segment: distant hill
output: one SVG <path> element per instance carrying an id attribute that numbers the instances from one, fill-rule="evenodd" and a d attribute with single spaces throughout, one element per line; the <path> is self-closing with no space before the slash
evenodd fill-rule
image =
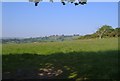
<path id="1" fill-rule="evenodd" d="M 42 37 L 26 38 L 2 38 L 2 43 L 26 43 L 39 42 L 56 42 L 60 41 L 73 40 L 78 39 L 80 36 L 77 34 L 73 34 L 75 35 L 54 35 Z"/>

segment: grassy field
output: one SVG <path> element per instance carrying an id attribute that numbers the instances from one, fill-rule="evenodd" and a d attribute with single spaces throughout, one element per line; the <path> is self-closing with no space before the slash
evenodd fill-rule
<path id="1" fill-rule="evenodd" d="M 16 44 L 3 44 L 2 49 L 3 56 L 2 54 L 3 60 L 2 58 L 3 66 L 3 79 L 13 78 L 32 79 L 71 79 L 73 78 L 77 80 L 86 79 L 117 79 L 118 77 L 118 39 L 116 38 L 109 38 L 105 39 L 98 39 L 78 40 L 71 41 L 57 42 L 32 43 Z"/>

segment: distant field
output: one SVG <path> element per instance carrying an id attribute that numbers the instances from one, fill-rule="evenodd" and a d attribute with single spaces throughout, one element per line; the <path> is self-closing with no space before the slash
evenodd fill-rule
<path id="1" fill-rule="evenodd" d="M 0 44 L 0 56 L 2 53 L 2 44 Z"/>
<path id="2" fill-rule="evenodd" d="M 53 78 L 64 78 L 69 79 L 73 78 L 78 80 L 83 79 L 117 79 L 118 77 L 118 39 L 116 38 L 108 38 L 106 39 L 98 39 L 78 40 L 70 41 L 58 42 L 54 42 L 34 43 L 14 44 L 3 44 L 2 52 L 3 54 L 3 79 L 10 78 L 24 78 L 22 79 L 30 78 L 35 79 L 46 78 L 44 79 Z"/>
<path id="3" fill-rule="evenodd" d="M 34 54 L 32 53 L 37 54 L 49 54 L 63 52 L 63 53 L 76 52 L 94 52 L 114 50 L 118 50 L 118 39 L 116 38 L 110 38 L 108 39 L 100 39 L 102 40 L 96 39 L 80 40 L 71 41 L 57 42 L 53 42 L 37 43 L 33 43 L 17 44 L 3 44 L 3 54 L 18 54 L 29 53 Z"/>

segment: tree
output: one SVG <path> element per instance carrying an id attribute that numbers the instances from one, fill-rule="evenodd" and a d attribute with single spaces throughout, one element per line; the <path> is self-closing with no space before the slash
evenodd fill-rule
<path id="1" fill-rule="evenodd" d="M 120 28 L 115 28 L 114 32 L 115 32 L 116 37 L 120 37 Z"/>
<path id="2" fill-rule="evenodd" d="M 101 28 L 100 27 L 96 33 L 97 34 L 98 34 L 100 40 L 102 38 L 104 34 L 108 32 L 109 30 L 114 29 L 112 27 L 107 25 L 103 25 Z"/>
<path id="3" fill-rule="evenodd" d="M 80 4 L 83 5 L 87 3 L 87 0 L 61 0 L 61 2 L 64 6 L 65 4 L 71 2 L 69 3 L 74 3 L 75 5 L 75 6 Z M 42 1 L 45 1 L 43 0 L 29 0 L 29 2 L 34 2 L 36 7 L 37 5 L 38 7 L 38 3 Z M 48 0 L 53 3 L 55 1 L 53 0 Z"/>

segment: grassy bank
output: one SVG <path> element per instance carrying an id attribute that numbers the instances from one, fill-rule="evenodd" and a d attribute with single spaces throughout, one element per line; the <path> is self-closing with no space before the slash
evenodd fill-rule
<path id="1" fill-rule="evenodd" d="M 98 40 L 100 39 L 81 40 L 70 41 L 58 42 L 37 43 L 15 44 L 3 44 L 3 79 L 10 78 L 15 78 L 20 79 L 18 78 L 27 79 L 37 79 L 46 78 L 44 79 L 53 78 L 64 78 L 69 79 L 73 78 L 78 80 L 83 79 L 117 79 L 118 77 L 118 39 L 116 38 L 107 38 L 109 39 L 104 39 Z"/>

